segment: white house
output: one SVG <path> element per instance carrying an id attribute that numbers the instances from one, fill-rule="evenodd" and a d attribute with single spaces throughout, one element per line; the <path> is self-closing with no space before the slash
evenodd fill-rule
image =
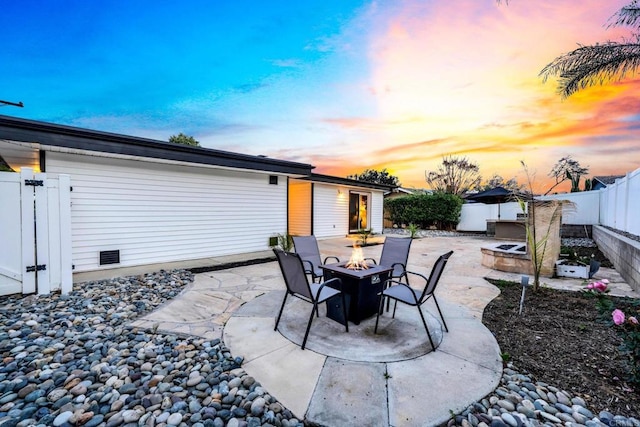
<path id="1" fill-rule="evenodd" d="M 383 194 L 389 187 L 349 179 L 317 174 L 312 174 L 307 177 L 299 179 L 290 179 L 289 184 L 289 233 L 296 235 L 308 235 L 312 234 L 319 238 L 342 236 L 356 232 L 360 229 L 369 229 L 379 233 L 383 231 Z"/>
<path id="2" fill-rule="evenodd" d="M 382 232 L 382 195 L 389 187 L 311 173 L 313 165 L 210 149 L 15 118 L 0 115 L 0 155 L 14 171 L 31 168 L 49 178 L 68 175 L 70 183 L 71 258 L 74 272 L 82 272 L 206 258 L 268 250 L 271 237 L 279 233 L 314 234 L 319 238 L 343 236 L 360 226 Z M 0 293 L 2 282 L 3 256 L 0 252 Z"/>

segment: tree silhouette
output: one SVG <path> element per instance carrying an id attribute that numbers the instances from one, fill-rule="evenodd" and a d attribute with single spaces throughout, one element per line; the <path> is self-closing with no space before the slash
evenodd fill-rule
<path id="1" fill-rule="evenodd" d="M 458 195 L 460 196 L 472 189 L 476 188 L 480 184 L 481 178 L 479 171 L 479 166 L 465 157 L 444 156 L 441 164 L 436 171 L 425 172 L 425 178 L 430 187 L 435 191 Z"/>
<path id="2" fill-rule="evenodd" d="M 348 175 L 347 178 L 362 181 L 379 184 L 394 186 L 400 186 L 399 178 L 389 173 L 386 168 L 379 171 L 372 169 L 365 169 L 362 173 L 358 174 Z"/>
<path id="3" fill-rule="evenodd" d="M 571 192 L 579 191 L 579 185 L 580 177 L 589 173 L 588 167 L 582 167 L 579 162 L 571 158 L 571 156 L 567 156 L 560 159 L 553 167 L 549 174 L 549 176 L 555 179 L 555 183 L 546 191 L 545 195 L 549 194 L 553 189 L 566 180 L 571 180 L 572 184 Z"/>
<path id="4" fill-rule="evenodd" d="M 171 143 L 186 145 L 199 147 L 200 145 L 199 141 L 195 140 L 192 136 L 188 136 L 182 133 L 177 134 L 179 135 L 174 135 L 170 136 L 169 141 Z"/>

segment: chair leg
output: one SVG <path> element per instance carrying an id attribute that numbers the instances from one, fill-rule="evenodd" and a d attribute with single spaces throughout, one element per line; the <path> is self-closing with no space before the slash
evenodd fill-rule
<path id="1" fill-rule="evenodd" d="M 428 336 L 430 343 L 432 347 L 433 351 L 436 351 L 436 348 L 434 344 L 425 319 L 422 311 L 420 307 L 420 305 L 417 305 L 422 321 Z"/>
<path id="2" fill-rule="evenodd" d="M 386 299 L 387 303 L 386 301 L 386 311 L 389 312 L 390 306 L 390 298 L 386 298 L 383 296 L 381 296 L 382 299 Z M 386 286 L 384 290 L 387 290 L 385 289 L 389 287 L 387 286 Z"/>
<path id="3" fill-rule="evenodd" d="M 392 318 L 395 318 L 395 315 L 397 307 L 397 302 L 399 301 L 395 300 L 394 303 L 394 307 L 393 311 Z"/>
<path id="4" fill-rule="evenodd" d="M 277 331 L 277 328 L 282 315 L 286 300 L 288 296 L 288 290 L 285 294 L 281 308 L 278 315 L 274 329 L 274 331 Z"/>
<path id="5" fill-rule="evenodd" d="M 383 295 L 381 293 L 380 298 L 379 308 L 377 311 L 376 324 L 375 322 L 374 335 L 375 333 L 376 335 L 379 322 L 380 312 L 383 311 L 384 305 L 384 301 L 385 299 Z"/>
<path id="6" fill-rule="evenodd" d="M 314 306 L 311 313 L 306 330 L 304 338 L 301 347 L 302 351 L 303 350 L 305 349 L 306 343 L 310 329 L 312 322 L 314 313 L 317 309 L 317 304 L 314 300 Z"/>
<path id="7" fill-rule="evenodd" d="M 345 320 L 345 324 L 346 332 L 349 332 L 348 327 L 348 316 L 347 311 L 346 300 L 344 292 L 341 292 L 342 302 L 344 318 Z"/>
<path id="8" fill-rule="evenodd" d="M 433 298 L 436 305 L 438 311 L 442 320 L 446 332 L 449 332 L 445 321 L 436 298 L 434 294 L 433 297 Z"/>

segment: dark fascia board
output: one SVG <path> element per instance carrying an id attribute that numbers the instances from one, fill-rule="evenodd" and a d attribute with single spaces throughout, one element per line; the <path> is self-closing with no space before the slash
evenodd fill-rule
<path id="1" fill-rule="evenodd" d="M 361 187 L 379 190 L 382 191 L 391 191 L 395 186 L 380 184 L 373 183 L 346 178 L 332 176 L 313 173 L 308 177 L 302 179 L 315 182 L 325 183 L 355 187 Z"/>
<path id="2" fill-rule="evenodd" d="M 263 171 L 276 173 L 309 176 L 314 166 L 307 164 L 274 159 L 260 156 L 247 155 L 225 151 L 177 144 L 157 140 L 78 128 L 0 115 L 0 139 L 4 139 L 23 142 L 38 143 L 44 146 L 53 146 L 99 152 L 170 160 L 232 168 Z"/>

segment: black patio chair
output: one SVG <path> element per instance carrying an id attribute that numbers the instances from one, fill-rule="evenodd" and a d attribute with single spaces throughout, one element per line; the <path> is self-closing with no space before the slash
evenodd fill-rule
<path id="1" fill-rule="evenodd" d="M 326 264 L 328 259 L 332 259 L 336 262 L 340 262 L 339 258 L 333 256 L 329 256 L 322 260 L 316 238 L 312 235 L 308 236 L 292 236 L 295 252 L 299 254 L 304 264 L 304 268 L 307 274 L 311 275 L 313 282 L 319 281 L 323 276 L 323 271 L 319 266 Z"/>
<path id="2" fill-rule="evenodd" d="M 448 333 L 448 329 L 441 310 L 434 293 L 445 266 L 453 251 L 451 251 L 440 256 L 434 265 L 428 279 L 422 274 L 411 272 L 405 272 L 422 279 L 425 283 L 423 290 L 418 290 L 411 287 L 406 283 L 391 279 L 387 281 L 388 287 L 381 293 L 380 304 L 374 330 L 377 334 L 379 319 L 385 297 L 394 300 L 393 318 L 395 315 L 398 301 L 413 306 L 417 307 L 423 324 L 427 333 L 429 340 L 434 351 L 436 348 L 434 344 L 423 313 L 420 306 L 432 298 L 433 298 L 444 327 Z"/>
<path id="3" fill-rule="evenodd" d="M 401 282 L 404 277 L 408 284 L 408 277 L 406 273 L 406 268 L 411 244 L 413 239 L 408 238 L 386 237 L 384 242 L 380 260 L 376 263 L 375 259 L 371 258 L 364 259 L 371 261 L 376 264 L 393 268 L 389 277 L 391 279 L 397 279 Z M 387 303 L 387 312 L 389 309 L 389 303 Z"/>
<path id="4" fill-rule="evenodd" d="M 304 350 L 312 322 L 314 313 L 319 317 L 318 309 L 318 305 L 339 294 L 342 296 L 342 307 L 343 305 L 346 332 L 348 332 L 347 309 L 345 297 L 342 291 L 342 281 L 338 278 L 334 278 L 323 283 L 309 283 L 301 258 L 298 253 L 285 252 L 280 249 L 273 249 L 278 261 L 287 288 L 283 302 L 275 324 L 274 330 L 277 330 L 285 305 L 288 295 L 292 295 L 312 304 L 313 306 L 307 325 L 301 349 Z M 329 284 L 339 287 L 339 290 L 327 285 Z"/>
<path id="5" fill-rule="evenodd" d="M 407 279 L 406 268 L 412 239 L 408 238 L 386 237 L 383 246 L 380 259 L 377 263 L 374 258 L 366 258 L 374 263 L 383 266 L 392 267 L 393 271 L 391 272 L 390 279 L 397 279 L 401 281 L 403 277 Z"/>

